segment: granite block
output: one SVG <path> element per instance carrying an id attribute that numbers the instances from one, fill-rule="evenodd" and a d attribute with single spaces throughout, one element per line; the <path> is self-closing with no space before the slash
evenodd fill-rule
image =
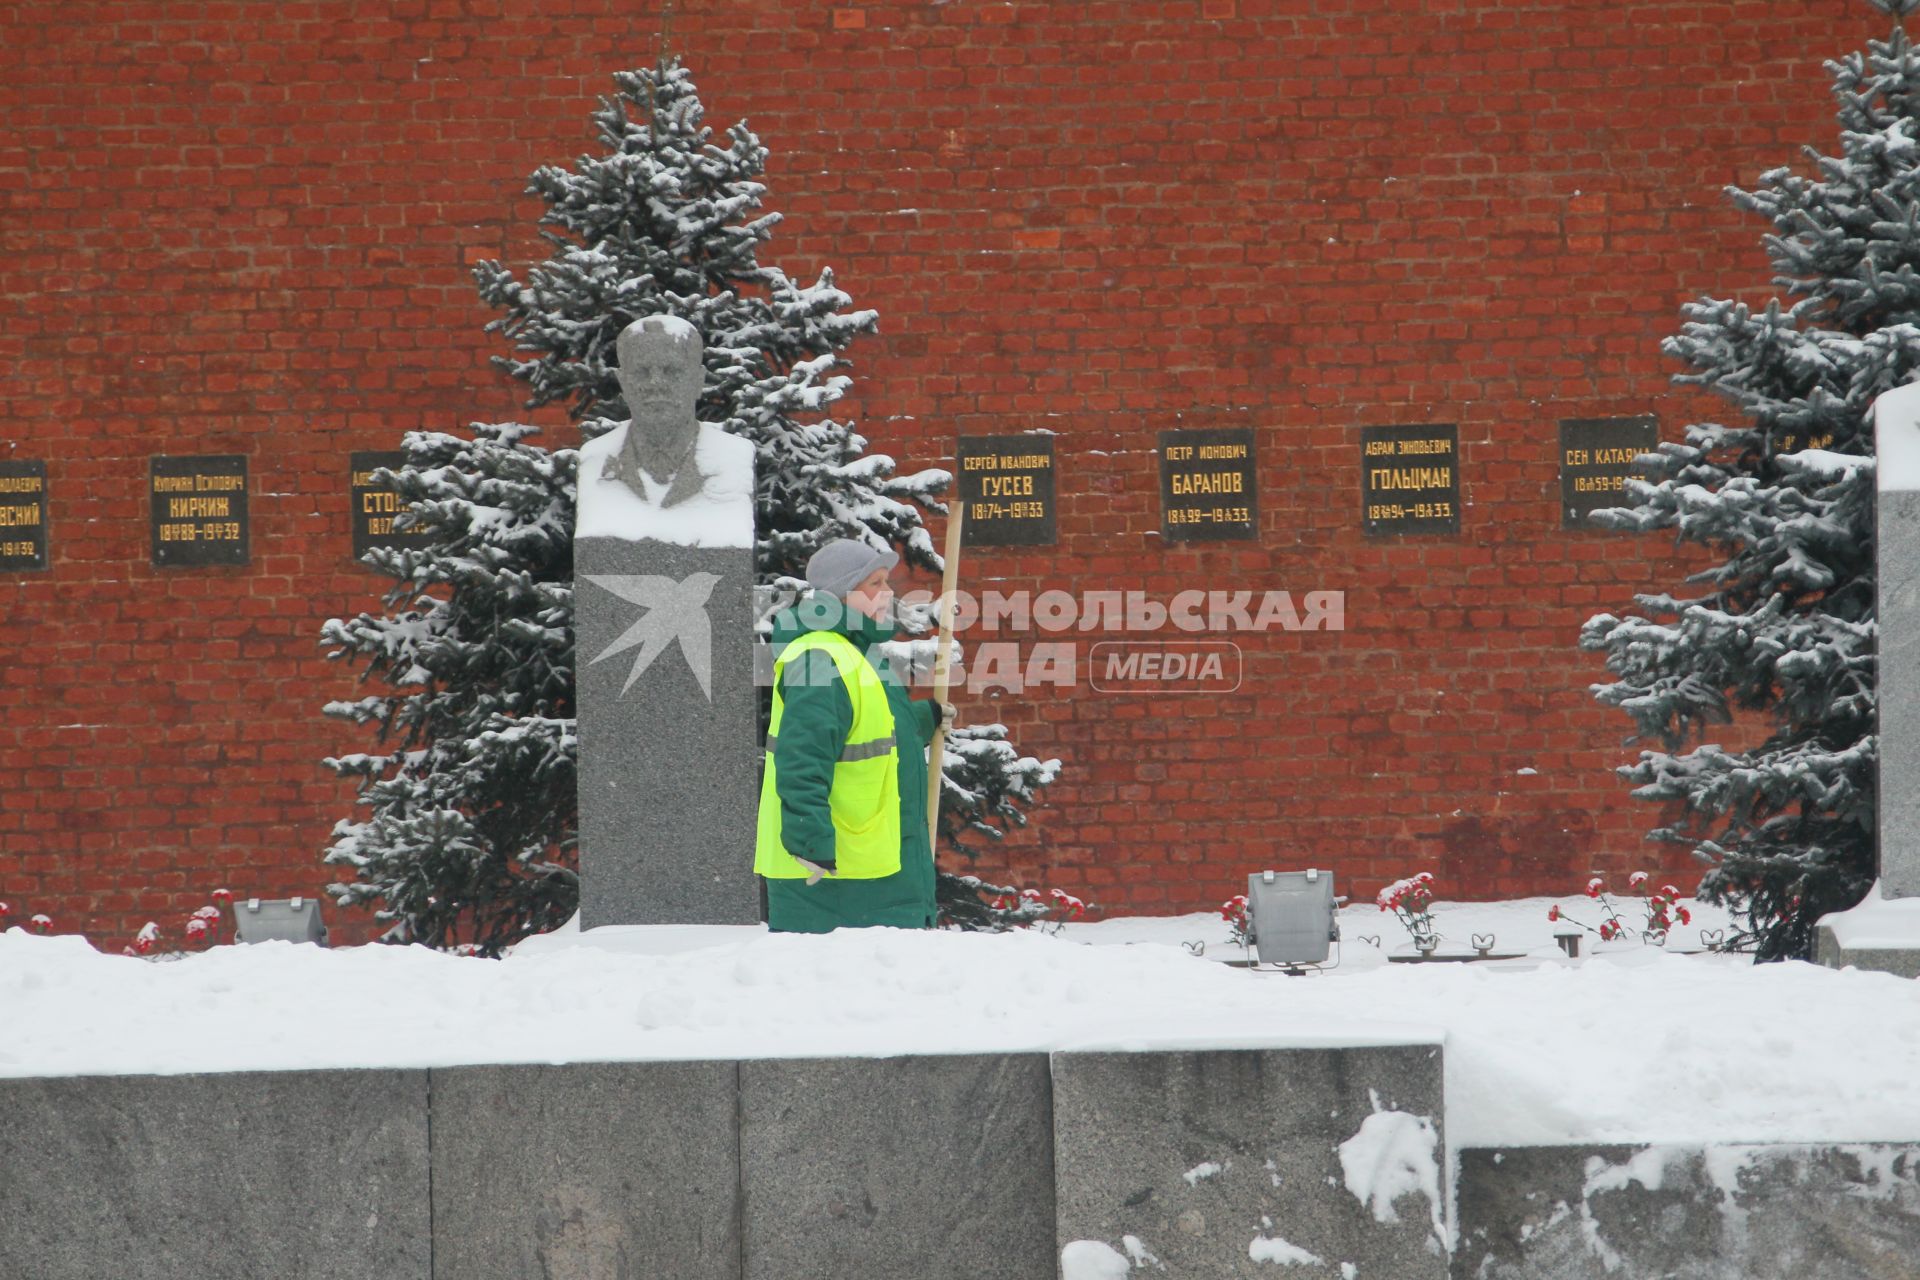
<path id="1" fill-rule="evenodd" d="M 430 1261 L 427 1075 L 418 1069 L 0 1079 L 0 1275 L 10 1280 L 260 1280 L 428 1280 Z"/>
<path id="2" fill-rule="evenodd" d="M 1643 1276 L 1680 1280 L 1913 1280 L 1920 1257 L 1920 1144 L 1794 1145 L 1665 1146 L 1583 1146 L 1462 1150 L 1458 1162 L 1459 1244 L 1452 1271 L 1459 1280 L 1596 1280 Z"/>
<path id="3" fill-rule="evenodd" d="M 431 1076 L 433 1106 L 434 1274 L 439 1280 L 652 1280 L 738 1280 L 740 1273 L 740 1208 L 737 1110 L 738 1066 L 729 1061 L 436 1068 Z"/>
<path id="4" fill-rule="evenodd" d="M 750 547 L 692 547 L 647 540 L 589 537 L 575 540 L 576 690 L 580 730 L 578 789 L 582 926 L 649 924 L 748 924 L 760 920 L 759 888 L 752 873 L 761 763 L 752 633 L 753 561 Z M 618 647 L 647 618 L 657 618 L 651 639 Z M 611 580 L 632 595 L 660 602 L 658 609 L 635 602 L 606 584 Z M 645 590 L 617 582 L 638 577 L 657 580 Z"/>
<path id="5" fill-rule="evenodd" d="M 1878 611 L 1879 632 L 1877 690 L 1879 757 L 1877 833 L 1882 891 L 1886 897 L 1920 897 L 1920 491 L 1881 491 L 1877 503 Z"/>
<path id="6" fill-rule="evenodd" d="M 860 1280 L 1054 1280 L 1054 1213 L 1047 1059 L 1041 1054 L 759 1061 L 741 1063 L 746 1280 L 840 1277 Z"/>
<path id="7" fill-rule="evenodd" d="M 1910 947 L 1847 947 L 1838 942 L 1831 927 L 1821 923 L 1816 932 L 1814 960 L 1817 964 L 1836 969 L 1850 967 L 1887 973 L 1898 977 L 1913 978 L 1920 977 L 1920 937 L 1916 937 L 1914 945 Z"/>
<path id="8" fill-rule="evenodd" d="M 1368 1048 L 1053 1054 L 1057 1242 L 1061 1250 L 1107 1250 L 1126 1258 L 1145 1274 L 1203 1277 L 1273 1277 L 1279 1265 L 1302 1280 L 1345 1274 L 1411 1280 L 1445 1276 L 1442 1052 L 1435 1044 Z"/>

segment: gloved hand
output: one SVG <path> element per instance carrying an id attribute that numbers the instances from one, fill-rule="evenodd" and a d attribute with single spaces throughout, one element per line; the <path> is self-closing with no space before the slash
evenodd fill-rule
<path id="1" fill-rule="evenodd" d="M 824 877 L 834 875 L 834 867 L 821 865 L 803 858 L 794 858 L 807 872 L 806 884 L 810 886 L 819 882 Z"/>
<path id="2" fill-rule="evenodd" d="M 934 700 L 933 705 L 936 711 L 937 727 L 951 730 L 957 722 L 957 709 L 951 704 Z"/>

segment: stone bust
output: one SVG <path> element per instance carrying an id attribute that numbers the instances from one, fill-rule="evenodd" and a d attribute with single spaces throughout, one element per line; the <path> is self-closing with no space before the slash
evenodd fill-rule
<path id="1" fill-rule="evenodd" d="M 703 342 L 697 328 L 677 317 L 661 315 L 637 319 L 620 332 L 616 341 L 617 378 L 631 418 L 620 448 L 606 464 L 602 477 L 620 482 L 644 501 L 668 509 L 701 493 L 708 477 L 701 472 L 698 444 L 705 431 L 695 416 L 695 407 L 704 383 Z"/>

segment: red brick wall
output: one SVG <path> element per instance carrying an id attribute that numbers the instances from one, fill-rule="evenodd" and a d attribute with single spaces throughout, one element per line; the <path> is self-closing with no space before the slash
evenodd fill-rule
<path id="1" fill-rule="evenodd" d="M 1458 897 L 1575 891 L 1589 869 L 1640 865 L 1653 813 L 1610 777 L 1627 723 L 1588 698 L 1599 664 L 1573 647 L 1582 619 L 1678 580 L 1665 540 L 1559 531 L 1555 431 L 1559 418 L 1656 412 L 1671 439 L 1700 403 L 1671 395 L 1658 345 L 1687 297 L 1763 287 L 1758 227 L 1719 193 L 1834 137 L 1822 62 L 1883 31 L 1859 0 L 1430 0 L 804 4 L 678 0 L 669 18 L 717 126 L 745 116 L 773 150 L 770 205 L 788 216 L 769 258 L 806 278 L 827 263 L 883 332 L 857 346 L 856 410 L 875 446 L 909 465 L 943 465 L 954 432 L 1058 431 L 1061 543 L 1037 553 L 970 552 L 968 582 L 1034 590 L 1344 589 L 1348 630 L 1250 639 L 1244 687 L 1221 699 L 1053 693 L 962 710 L 1007 721 L 1025 750 L 1065 761 L 1036 824 L 982 868 L 1144 911 L 1209 907 L 1261 865 L 1331 865 L 1351 893 L 1425 867 Z M 353 685 L 315 642 L 323 619 L 372 606 L 376 580 L 349 560 L 347 454 L 395 446 L 400 432 L 516 415 L 520 388 L 493 371 L 467 264 L 536 254 L 525 175 L 589 147 L 587 113 L 615 70 L 650 62 L 662 46 L 660 0 L 406 0 L 317 3 L 9 0 L 0 24 L 0 456 L 48 460 L 53 558 L 48 572 L 0 577 L 0 896 L 113 945 L 149 917 L 171 928 L 217 884 L 264 896 L 318 893 L 331 874 L 317 858 L 352 794 L 318 760 L 367 741 L 318 714 Z M 1174 425 L 1247 425 L 1259 433 L 1263 515 L 1260 543 L 1168 550 L 1159 539 L 1153 432 Z M 1460 536 L 1370 541 L 1358 530 L 1358 428 L 1402 421 L 1459 422 L 1466 507 Z M 160 452 L 247 454 L 252 472 L 252 565 L 159 571 L 149 565 L 145 459 Z"/>

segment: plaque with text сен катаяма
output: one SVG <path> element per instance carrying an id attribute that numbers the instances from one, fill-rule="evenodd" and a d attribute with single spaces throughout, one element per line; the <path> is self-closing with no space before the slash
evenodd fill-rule
<path id="1" fill-rule="evenodd" d="M 1639 454 L 1654 451 L 1658 441 L 1657 419 L 1649 416 L 1619 418 L 1562 420 L 1559 425 L 1562 529 L 1570 530 L 1603 528 L 1590 519 L 1595 510 L 1625 505 L 1624 482 L 1632 473 L 1632 460 Z"/>
<path id="2" fill-rule="evenodd" d="M 955 448 L 958 470 L 958 500 L 965 504 L 962 543 L 967 546 L 1018 546 L 1053 545 L 1057 536 L 1053 436 L 1048 433 L 960 437 Z"/>
<path id="3" fill-rule="evenodd" d="M 1252 428 L 1170 429 L 1158 433 L 1163 538 L 1178 541 L 1257 539 L 1258 532 L 1257 472 Z"/>
<path id="4" fill-rule="evenodd" d="M 33 571 L 47 569 L 49 557 L 46 464 L 44 460 L 0 460 L 0 571 Z"/>
<path id="5" fill-rule="evenodd" d="M 398 451 L 355 451 L 350 456 L 349 493 L 353 556 L 357 561 L 374 547 L 422 546 L 430 539 L 426 530 L 395 528 L 395 519 L 410 509 L 392 487 L 375 482 L 372 474 L 378 469 L 399 470 L 405 465 L 406 453 Z"/>
<path id="6" fill-rule="evenodd" d="M 1362 428 L 1361 467 L 1364 533 L 1372 535 L 1459 533 L 1460 501 L 1457 425 L 1453 424 L 1414 424 Z"/>
<path id="7" fill-rule="evenodd" d="M 249 563 L 248 477 L 246 457 L 237 455 L 155 456 L 150 458 L 150 494 L 152 563 L 159 567 L 242 565 Z"/>

